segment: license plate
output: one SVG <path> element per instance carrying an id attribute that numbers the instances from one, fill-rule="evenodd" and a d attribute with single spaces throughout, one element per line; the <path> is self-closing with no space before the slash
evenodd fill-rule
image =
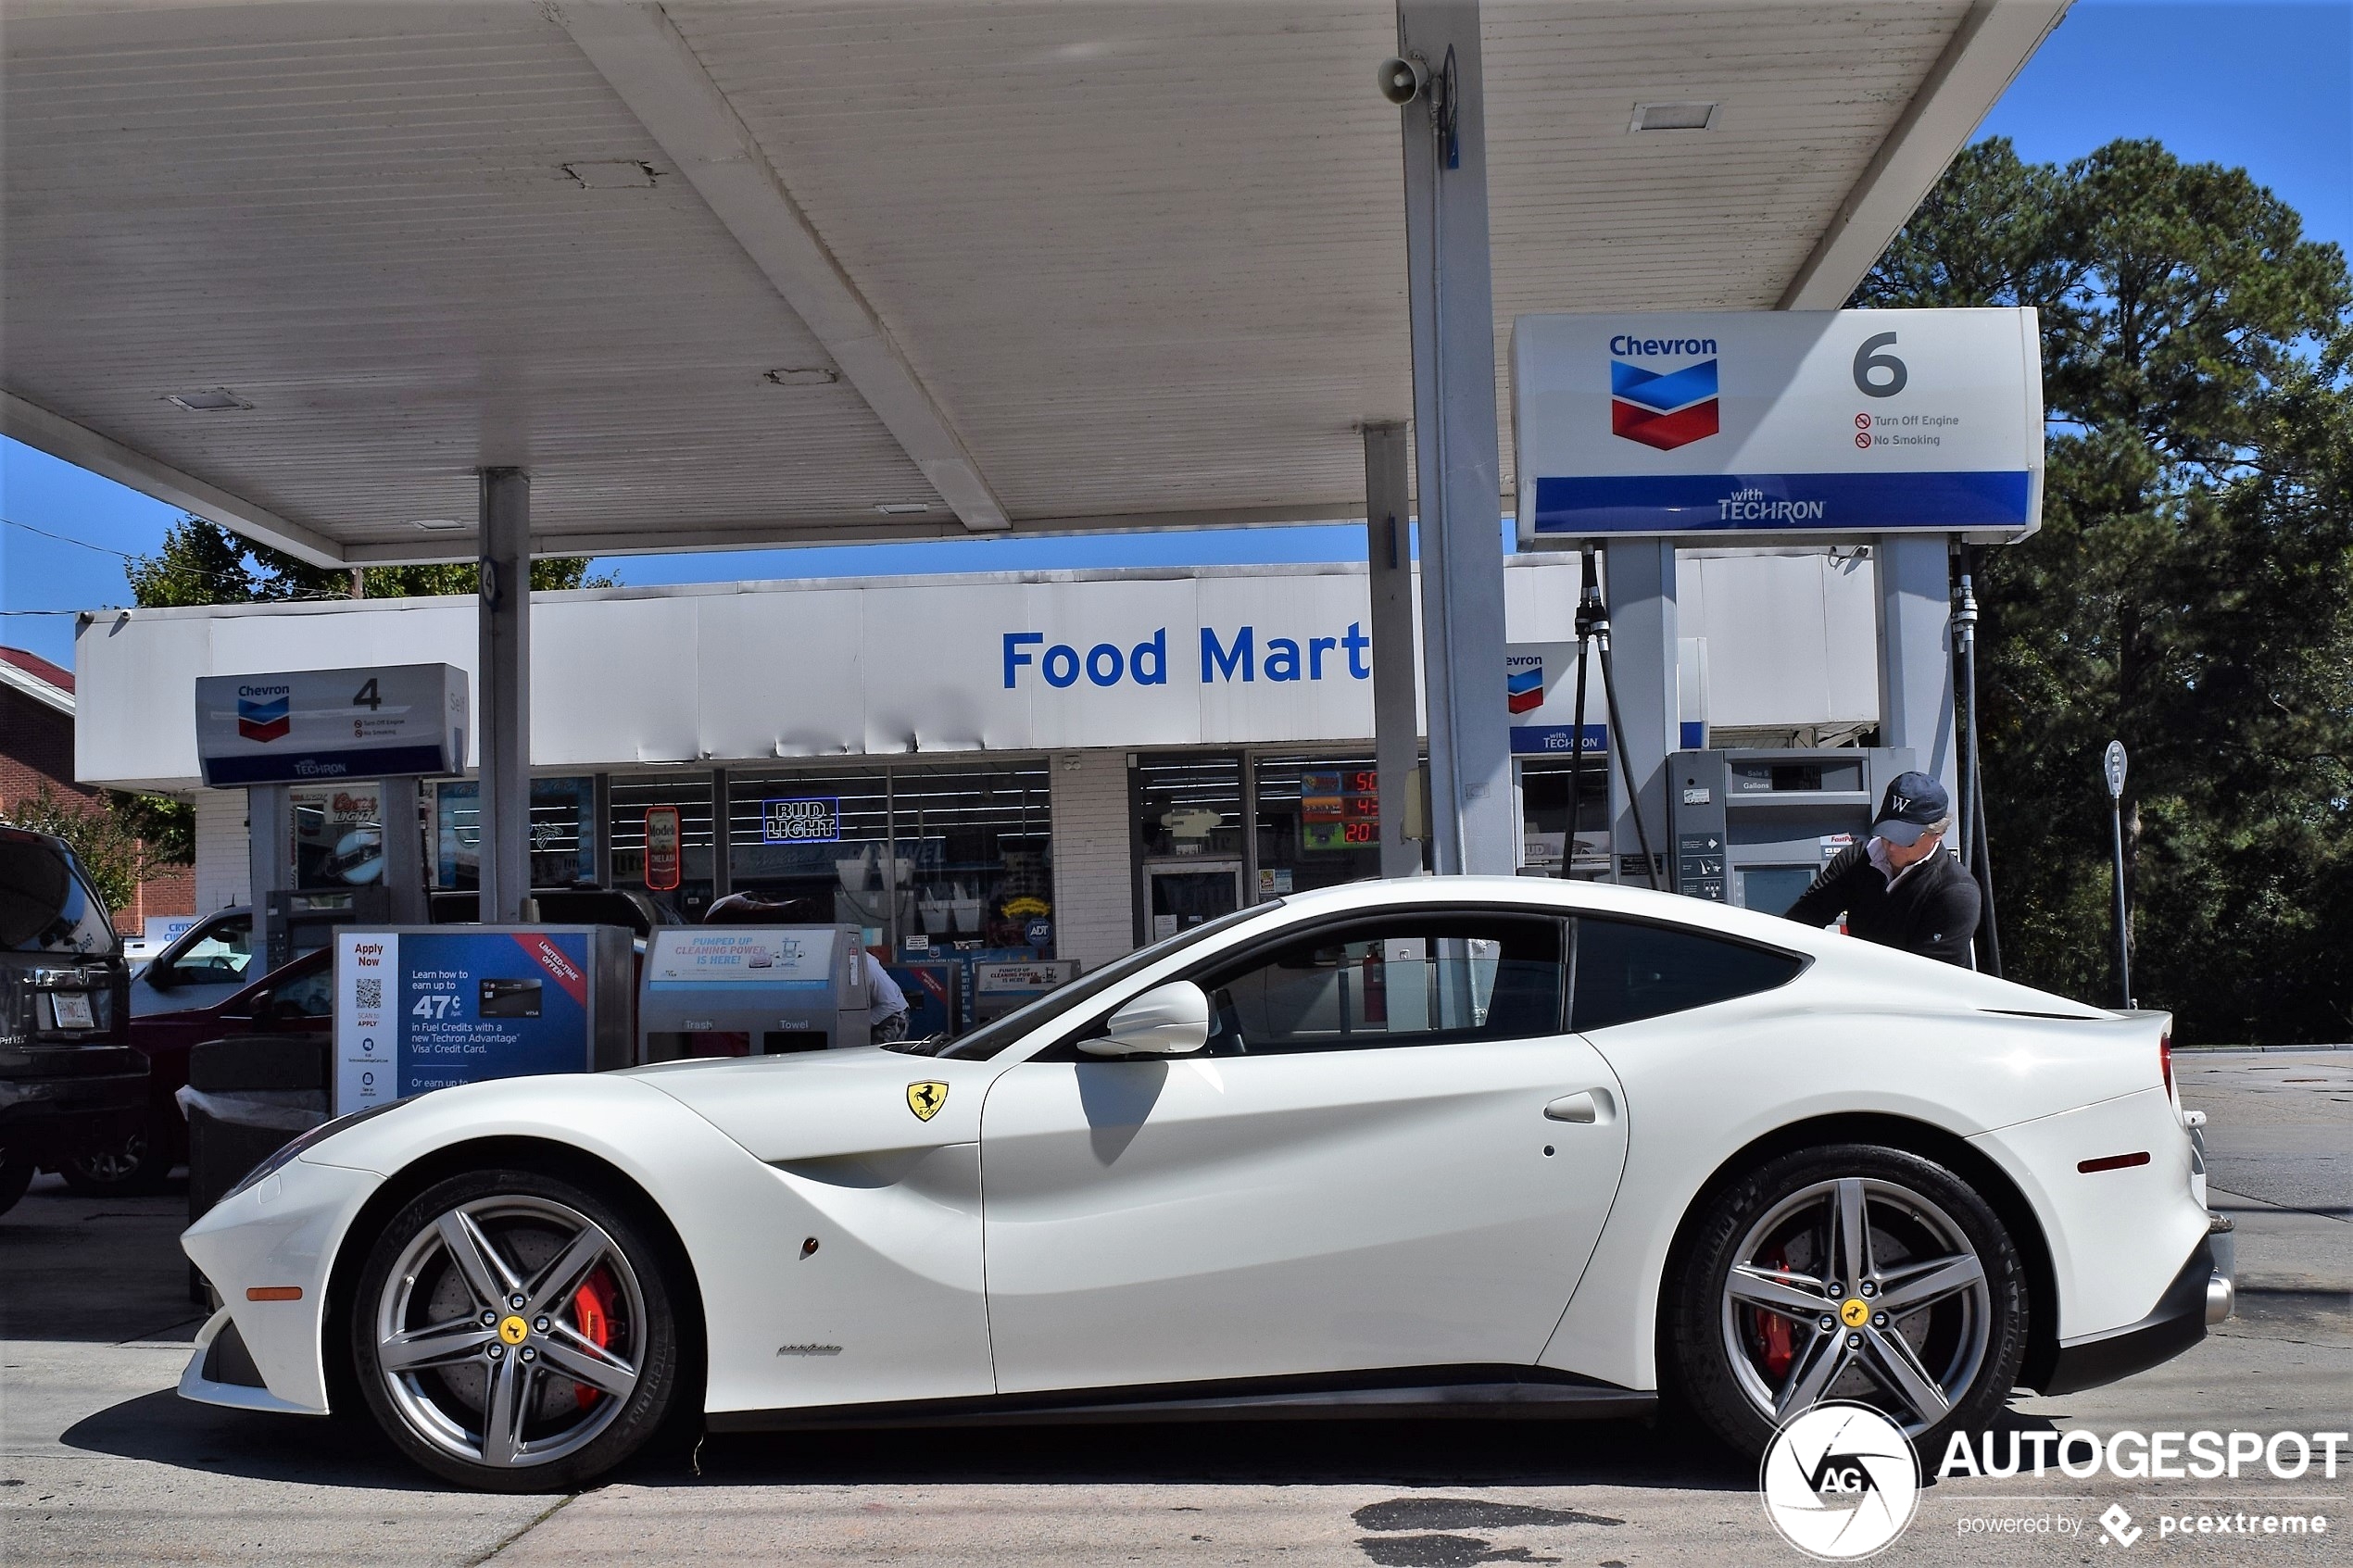
<path id="1" fill-rule="evenodd" d="M 95 1026 L 92 999 L 87 994 L 52 993 L 57 1025 L 60 1029 L 89 1029 Z"/>

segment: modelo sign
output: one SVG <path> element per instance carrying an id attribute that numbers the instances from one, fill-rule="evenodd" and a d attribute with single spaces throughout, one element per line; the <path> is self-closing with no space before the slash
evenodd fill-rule
<path id="1" fill-rule="evenodd" d="M 205 785 L 225 787 L 454 773 L 463 770 L 468 713 L 467 679 L 463 671 L 443 663 L 197 678 L 195 684 L 197 748 Z"/>
<path id="2" fill-rule="evenodd" d="M 1701 533 L 1787 539 L 1899 532 L 1956 532 L 1985 542 L 2020 539 L 2039 527 L 2045 467 L 2041 370 L 2036 313 L 2032 308 L 1520 316 L 1513 328 L 1512 392 L 1520 545 L 1534 548 L 1596 537 Z"/>

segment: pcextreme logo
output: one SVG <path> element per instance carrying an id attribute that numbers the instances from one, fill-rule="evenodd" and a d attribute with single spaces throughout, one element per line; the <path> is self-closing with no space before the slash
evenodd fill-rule
<path id="1" fill-rule="evenodd" d="M 1718 346 L 1715 338 L 1639 338 L 1622 334 L 1610 339 L 1613 433 L 1660 450 L 1671 450 L 1719 433 Z M 1670 370 L 1654 370 L 1615 357 L 1621 355 L 1643 358 L 1702 356 L 1711 358 Z"/>

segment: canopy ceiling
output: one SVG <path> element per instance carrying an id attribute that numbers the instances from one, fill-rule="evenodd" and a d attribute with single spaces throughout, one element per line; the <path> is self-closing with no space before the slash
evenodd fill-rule
<path id="1" fill-rule="evenodd" d="M 1244 4 L 714 4 L 14 3 L 0 6 L 6 243 L 0 253 L 0 429 L 322 564 L 471 557 L 479 466 L 531 471 L 535 549 L 610 553 L 950 535 L 1310 521 L 1364 515 L 1361 422 L 1405 418 L 1411 404 L 1398 114 L 1372 86 L 1397 31 L 1385 0 Z M 2064 9 L 2065 0 L 1893 0 L 1873 4 L 1490 4 L 1483 16 L 1498 364 L 1513 316 L 1526 311 L 1836 307 Z M 1633 131 L 1638 103 L 1716 104 L 1705 130 Z"/>

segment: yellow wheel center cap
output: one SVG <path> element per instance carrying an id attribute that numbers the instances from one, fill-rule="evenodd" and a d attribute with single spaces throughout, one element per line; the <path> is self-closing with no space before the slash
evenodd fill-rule
<path id="1" fill-rule="evenodd" d="M 1840 1319 L 1848 1328 L 1860 1328 L 1869 1322 L 1871 1314 L 1869 1303 L 1858 1298 L 1850 1298 L 1843 1302 L 1840 1310 Z"/>
<path id="2" fill-rule="evenodd" d="M 498 1323 L 498 1336 L 510 1346 L 521 1345 L 528 1336 L 528 1325 L 521 1316 L 509 1315 Z"/>

